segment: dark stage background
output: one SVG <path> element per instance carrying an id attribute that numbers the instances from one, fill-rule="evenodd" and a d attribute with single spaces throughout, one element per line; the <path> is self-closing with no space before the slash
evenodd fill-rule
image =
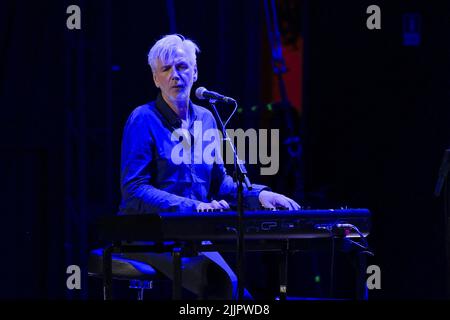
<path id="1" fill-rule="evenodd" d="M 18 1 L 0 1 L 0 74 L 2 201 L 0 244 L 2 251 L 0 298 L 98 298 L 97 287 L 88 286 L 86 263 L 89 250 L 96 247 L 94 222 L 100 217 L 115 214 L 120 199 L 119 184 L 120 143 L 123 126 L 129 113 L 136 107 L 153 99 L 156 94 L 146 56 L 151 45 L 162 35 L 178 32 L 196 41 L 202 51 L 198 56 L 199 79 L 197 84 L 236 98 L 242 108 L 232 123 L 237 127 L 268 127 L 285 129 L 285 123 L 276 102 L 279 95 L 272 71 L 263 0 L 176 1 Z M 303 145 L 301 158 L 294 161 L 282 149 L 282 169 L 276 177 L 259 177 L 255 168 L 250 168 L 253 182 L 269 183 L 276 191 L 286 193 L 308 206 L 331 208 L 344 206 L 369 208 L 373 215 L 373 227 L 369 240 L 376 256 L 368 261 L 381 267 L 383 289 L 369 292 L 372 299 L 425 299 L 446 297 L 445 229 L 442 199 L 434 199 L 433 192 L 443 151 L 450 145 L 450 45 L 449 4 L 418 1 L 286 1 L 277 1 L 277 12 L 285 50 L 295 48 L 299 58 L 285 61 L 291 71 L 300 66 L 299 73 L 287 83 L 290 102 L 300 100 L 294 107 L 298 116 L 291 117 Z M 292 257 L 290 273 L 291 295 L 327 297 L 329 284 L 329 251 Z M 276 274 L 271 256 L 259 255 L 249 259 L 248 285 L 258 297 L 272 298 L 275 294 Z M 415 13 L 421 16 L 421 43 L 417 46 L 403 46 L 402 18 L 405 13 Z M 337 259 L 335 296 L 344 298 L 349 291 L 351 273 L 343 260 Z M 69 291 L 66 287 L 66 267 L 74 263 L 83 270 L 82 290 Z M 68 30 L 66 8 L 74 3 L 81 7 L 81 30 Z M 374 3 L 381 7 L 381 30 L 368 30 L 366 8 Z"/>

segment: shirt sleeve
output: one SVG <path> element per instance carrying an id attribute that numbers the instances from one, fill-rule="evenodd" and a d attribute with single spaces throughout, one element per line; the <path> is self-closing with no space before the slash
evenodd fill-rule
<path id="1" fill-rule="evenodd" d="M 131 114 L 126 123 L 122 142 L 121 161 L 121 178 L 122 206 L 125 206 L 125 212 L 129 211 L 141 213 L 151 213 L 161 211 L 191 211 L 195 210 L 200 201 L 195 200 L 179 196 L 162 190 L 157 188 L 151 184 L 152 176 L 151 164 L 153 160 L 152 151 L 154 144 L 149 125 L 150 119 L 143 114 L 137 109 Z"/>
<path id="2" fill-rule="evenodd" d="M 231 206 L 237 206 L 237 183 L 233 181 L 232 177 L 228 175 L 225 168 L 223 164 L 215 164 L 213 169 L 212 190 L 211 198 L 218 200 L 224 199 L 224 200 L 228 201 Z M 249 190 L 244 183 L 244 208 L 256 208 L 260 206 L 259 199 L 259 195 L 261 191 L 266 190 L 270 191 L 270 188 L 266 186 L 258 184 L 252 184 L 252 190 Z"/>

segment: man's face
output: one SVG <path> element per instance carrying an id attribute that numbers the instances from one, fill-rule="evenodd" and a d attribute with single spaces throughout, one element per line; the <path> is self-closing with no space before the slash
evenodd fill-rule
<path id="1" fill-rule="evenodd" d="M 189 100 L 190 92 L 193 84 L 197 79 L 197 68 L 189 58 L 183 48 L 178 48 L 172 61 L 164 63 L 158 58 L 156 69 L 153 74 L 153 78 L 156 86 L 161 89 L 162 94 L 165 99 L 172 102 Z"/>

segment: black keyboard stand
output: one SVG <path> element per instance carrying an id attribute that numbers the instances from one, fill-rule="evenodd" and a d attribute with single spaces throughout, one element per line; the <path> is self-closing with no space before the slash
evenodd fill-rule
<path id="1" fill-rule="evenodd" d="M 112 253 L 151 252 L 161 253 L 164 252 L 171 252 L 173 257 L 174 275 L 172 285 L 172 300 L 182 300 L 182 257 L 187 256 L 191 256 L 203 251 L 236 252 L 236 246 L 232 241 L 203 244 L 199 242 L 191 242 L 173 243 L 169 245 L 155 244 L 132 244 L 122 241 L 115 241 L 104 249 L 103 254 L 103 278 L 104 300 L 112 300 Z M 292 253 L 316 249 L 315 239 L 308 239 L 294 240 L 284 239 L 286 240 L 262 241 L 259 240 L 246 242 L 246 252 L 254 251 L 265 252 L 279 252 L 281 256 L 279 267 L 279 273 L 280 279 L 279 288 L 280 300 L 288 300 L 288 265 L 289 257 Z M 366 259 L 367 253 L 355 247 L 349 247 L 348 245 L 336 246 L 342 251 L 351 254 L 355 265 L 356 287 L 355 300 L 368 300 L 368 292 L 366 284 L 366 270 L 367 266 Z M 334 241 L 342 241 L 343 244 L 345 239 L 336 237 Z"/>

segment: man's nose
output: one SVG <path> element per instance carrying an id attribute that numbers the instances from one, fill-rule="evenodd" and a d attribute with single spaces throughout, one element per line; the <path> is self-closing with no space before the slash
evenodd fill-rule
<path id="1" fill-rule="evenodd" d="M 171 69 L 171 73 L 170 75 L 171 79 L 175 80 L 179 80 L 180 78 L 177 70 L 175 69 L 177 68 L 173 68 Z"/>

